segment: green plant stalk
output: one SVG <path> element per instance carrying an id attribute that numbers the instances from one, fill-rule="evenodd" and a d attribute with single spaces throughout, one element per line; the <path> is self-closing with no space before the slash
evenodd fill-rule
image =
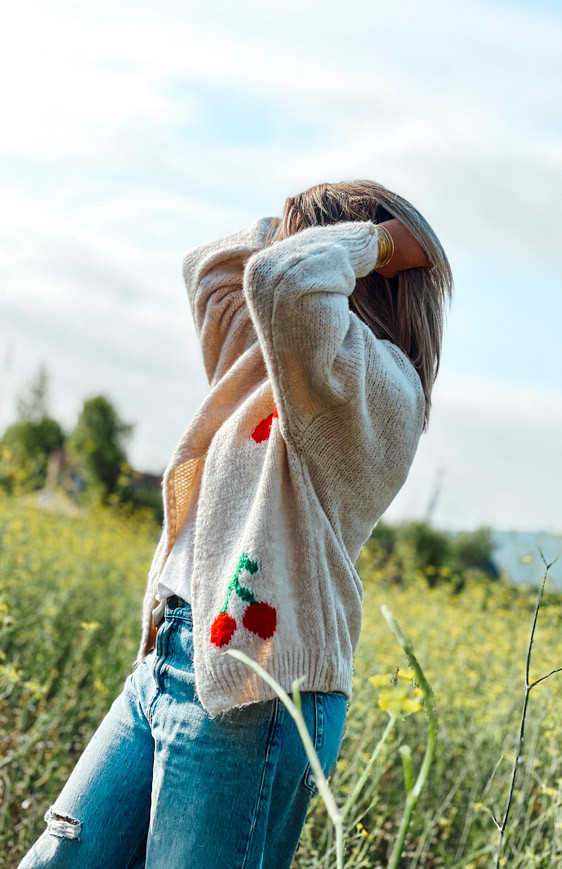
<path id="1" fill-rule="evenodd" d="M 404 812 L 388 866 L 388 869 L 398 869 L 399 862 L 403 849 L 407 831 L 413 812 L 421 791 L 427 779 L 435 751 L 437 741 L 438 727 L 437 716 L 433 692 L 414 653 L 412 644 L 403 632 L 388 607 L 384 604 L 381 609 L 383 615 L 407 656 L 410 665 L 415 672 L 418 683 L 423 692 L 425 701 L 424 707 L 427 715 L 428 727 L 426 749 L 421 767 L 415 782 L 407 794 Z"/>
<path id="2" fill-rule="evenodd" d="M 242 661 L 251 667 L 269 684 L 285 705 L 295 722 L 313 771 L 318 790 L 326 806 L 330 818 L 335 827 L 337 852 L 337 869 L 343 869 L 344 842 L 343 837 L 343 816 L 335 801 L 325 777 L 302 713 L 299 685 L 306 678 L 305 674 L 292 682 L 293 701 L 279 684 L 256 662 L 240 650 L 231 649 L 222 654 L 228 654 Z"/>
<path id="3" fill-rule="evenodd" d="M 368 761 L 364 770 L 346 801 L 341 811 L 342 817 L 344 819 L 355 802 L 359 794 L 369 777 L 371 770 L 381 751 L 383 746 L 395 725 L 396 719 L 395 715 L 390 715 L 384 731 L 376 745 L 371 756 Z"/>
<path id="4" fill-rule="evenodd" d="M 341 811 L 337 805 L 324 775 L 302 714 L 299 684 L 307 677 L 301 676 L 292 683 L 293 701 L 275 680 L 256 662 L 240 650 L 234 650 L 224 652 L 252 667 L 273 689 L 280 698 L 295 721 L 314 774 L 314 778 L 336 831 L 337 869 L 343 869 L 343 821 L 368 778 L 371 770 L 396 722 L 396 716 L 389 714 L 389 719 L 365 769 Z M 407 795 L 405 810 L 391 857 L 388 869 L 397 869 L 407 830 L 416 802 L 428 776 L 436 745 L 438 727 L 433 692 L 414 654 L 412 645 L 400 628 L 389 609 L 384 605 L 381 610 L 390 627 L 406 654 L 426 700 L 425 708 L 428 719 L 428 737 L 425 755 L 416 782 L 412 785 L 413 777 L 411 754 L 406 747 L 401 750 Z"/>
<path id="5" fill-rule="evenodd" d="M 539 591 L 535 607 L 530 637 L 527 651 L 525 675 L 525 690 L 523 706 L 521 716 L 518 743 L 518 750 L 513 764 L 510 787 L 505 812 L 501 824 L 490 809 L 490 813 L 499 833 L 499 838 L 496 852 L 495 869 L 500 866 L 504 839 L 513 798 L 519 764 L 523 761 L 523 750 L 524 732 L 530 692 L 534 687 L 556 673 L 561 672 L 562 668 L 555 668 L 545 675 L 531 682 L 530 673 L 531 657 L 539 611 L 549 569 L 557 561 L 558 557 L 548 564 L 539 546 L 539 551 L 546 568 Z"/>
<path id="6" fill-rule="evenodd" d="M 406 745 L 399 747 L 399 752 L 402 758 L 404 771 L 404 777 L 406 793 L 408 794 L 411 792 L 413 785 L 413 771 L 411 751 L 410 747 Z"/>

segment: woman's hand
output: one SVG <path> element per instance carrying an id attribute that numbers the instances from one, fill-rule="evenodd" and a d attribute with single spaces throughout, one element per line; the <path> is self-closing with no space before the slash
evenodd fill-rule
<path id="1" fill-rule="evenodd" d="M 430 268 L 431 264 L 425 252 L 419 243 L 402 222 L 397 219 L 391 219 L 383 222 L 384 227 L 388 230 L 394 240 L 394 253 L 389 263 L 381 268 L 375 267 L 373 271 L 388 278 L 394 277 L 399 272 L 403 270 L 417 267 Z"/>
<path id="2" fill-rule="evenodd" d="M 389 263 L 381 268 L 375 268 L 374 271 L 388 278 L 393 277 L 400 271 L 411 268 L 418 267 L 431 268 L 431 263 L 420 244 L 400 220 L 396 219 L 385 220 L 383 226 L 390 232 L 394 242 L 394 253 Z M 283 239 L 281 227 L 281 218 L 274 218 L 270 226 L 270 231 L 268 235 L 270 244 Z"/>

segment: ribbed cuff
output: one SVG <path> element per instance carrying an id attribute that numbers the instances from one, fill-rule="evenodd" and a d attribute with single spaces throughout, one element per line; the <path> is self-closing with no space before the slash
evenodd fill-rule
<path id="1" fill-rule="evenodd" d="M 379 234 L 376 224 L 370 221 L 362 221 L 357 223 L 360 228 L 357 232 L 356 243 L 350 246 L 350 257 L 351 263 L 357 277 L 363 277 L 370 273 L 376 266 L 379 256 Z"/>
<path id="2" fill-rule="evenodd" d="M 351 265 L 357 277 L 362 277 L 370 273 L 376 266 L 379 250 L 379 237 L 377 227 L 372 221 L 343 221 L 332 224 L 309 227 L 286 240 L 294 238 L 298 244 L 305 244 L 310 239 L 326 240 L 345 247 L 349 254 Z"/>

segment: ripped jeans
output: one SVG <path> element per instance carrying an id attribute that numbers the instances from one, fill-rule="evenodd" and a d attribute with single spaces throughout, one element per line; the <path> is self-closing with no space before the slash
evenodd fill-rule
<path id="1" fill-rule="evenodd" d="M 89 742 L 54 804 L 44 814 L 48 825 L 20 863 L 18 869 L 72 869 L 239 869 L 290 869 L 311 799 L 317 793 L 310 766 L 294 720 L 278 697 L 233 709 L 213 721 L 195 698 L 192 659 L 192 616 L 190 604 L 180 599 L 175 609 L 167 606 L 158 630 L 155 647 L 127 678 L 123 688 Z M 301 692 L 302 712 L 326 776 L 334 770 L 344 734 L 347 704 L 345 695 L 338 692 Z"/>

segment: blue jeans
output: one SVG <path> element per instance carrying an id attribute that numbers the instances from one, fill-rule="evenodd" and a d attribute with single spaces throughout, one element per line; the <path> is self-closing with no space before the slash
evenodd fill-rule
<path id="1" fill-rule="evenodd" d="M 185 601 L 178 608 L 166 607 L 154 648 L 126 680 L 124 686 L 82 754 L 54 804 L 44 814 L 48 825 L 19 865 L 19 869 L 45 867 L 93 869 L 281 869 L 291 867 L 311 799 L 317 791 L 306 754 L 294 721 L 279 697 L 230 710 L 213 720 L 194 697 L 194 675 L 192 663 L 192 611 Z M 301 692 L 303 714 L 325 774 L 330 775 L 335 767 L 345 730 L 346 696 L 338 692 Z"/>

